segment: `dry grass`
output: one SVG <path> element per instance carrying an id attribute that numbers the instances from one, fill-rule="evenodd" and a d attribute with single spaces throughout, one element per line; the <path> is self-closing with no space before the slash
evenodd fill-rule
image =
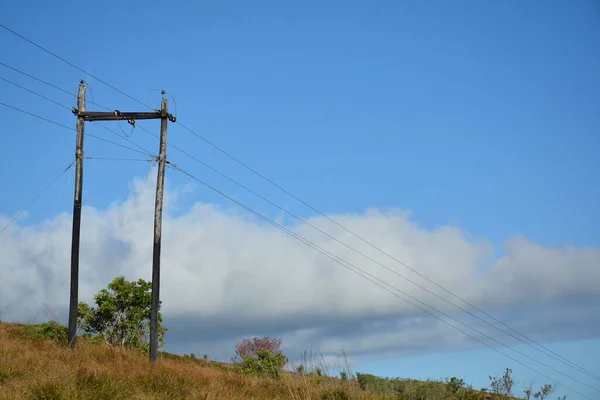
<path id="1" fill-rule="evenodd" d="M 18 324 L 0 324 L 0 399 L 92 399 L 96 400 L 143 399 L 244 399 L 290 399 L 294 400 L 323 399 L 342 400 L 346 399 L 367 400 L 386 399 L 361 390 L 355 382 L 327 379 L 316 382 L 310 378 L 289 374 L 279 381 L 241 376 L 228 365 L 196 359 L 164 355 L 157 365 L 151 365 L 146 357 L 132 351 L 95 345 L 80 339 L 76 350 L 65 348 L 51 341 L 32 338 Z"/>

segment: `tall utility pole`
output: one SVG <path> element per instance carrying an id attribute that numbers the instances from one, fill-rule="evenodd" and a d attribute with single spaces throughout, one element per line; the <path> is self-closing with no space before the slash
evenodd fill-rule
<path id="1" fill-rule="evenodd" d="M 151 362 L 156 363 L 158 352 L 158 315 L 160 302 L 159 298 L 160 286 L 160 269 L 161 247 L 162 225 L 162 216 L 166 162 L 168 101 L 163 96 L 161 106 L 161 114 L 162 112 L 160 143 L 158 161 L 157 181 L 155 203 L 154 228 L 153 258 L 152 267 L 152 292 L 151 307 L 150 330 L 150 353 L 149 357 Z"/>
<path id="2" fill-rule="evenodd" d="M 158 344 L 158 317 L 160 278 L 160 262 L 162 211 L 165 169 L 166 165 L 167 127 L 168 121 L 175 122 L 175 117 L 168 113 L 168 104 L 166 99 L 162 98 L 162 109 L 151 112 L 121 112 L 117 110 L 110 112 L 87 112 L 85 105 L 85 84 L 82 80 L 79 87 L 78 103 L 77 108 L 72 111 L 77 117 L 76 175 L 75 190 L 75 201 L 74 206 L 71 269 L 71 284 L 69 318 L 68 337 L 71 347 L 75 347 L 76 339 L 78 308 L 79 254 L 82 186 L 83 180 L 83 145 L 84 123 L 90 121 L 117 121 L 124 120 L 132 123 L 136 120 L 161 119 L 160 155 L 156 158 L 159 164 L 156 198 L 153 257 L 152 290 L 152 302 L 150 332 L 150 360 L 156 363 Z"/>
<path id="3" fill-rule="evenodd" d="M 75 185 L 73 216 L 72 235 L 71 264 L 70 299 L 69 317 L 68 326 L 68 338 L 70 346 L 74 347 L 76 343 L 77 322 L 78 312 L 78 297 L 79 263 L 80 233 L 82 198 L 83 172 L 83 166 L 84 122 L 84 118 L 78 115 L 77 122 L 77 127 L 76 150 L 75 154 L 76 160 Z M 77 102 L 78 111 L 85 113 L 86 109 L 86 87 L 83 79 L 79 86 Z"/>

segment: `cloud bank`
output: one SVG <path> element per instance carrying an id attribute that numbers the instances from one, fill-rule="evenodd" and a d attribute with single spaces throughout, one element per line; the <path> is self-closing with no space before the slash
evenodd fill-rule
<path id="1" fill-rule="evenodd" d="M 283 337 L 285 349 L 293 356 L 308 348 L 320 349 L 325 355 L 338 352 L 341 345 L 354 357 L 411 354 L 479 347 L 483 345 L 367 281 L 273 227 L 234 210 L 197 202 L 183 214 L 172 212 L 184 191 L 168 190 L 164 215 L 161 295 L 167 333 L 167 349 L 174 351 L 202 351 L 218 357 L 230 355 L 234 340 L 251 335 L 275 335 Z M 600 249 L 579 247 L 545 248 L 519 235 L 505 242 L 501 258 L 493 259 L 494 247 L 488 240 L 471 237 L 456 227 L 447 226 L 427 231 L 411 220 L 408 212 L 400 210 L 368 210 L 363 213 L 329 216 L 452 292 L 483 309 L 536 340 L 565 340 L 600 336 Z M 35 318 L 43 321 L 47 303 L 62 321 L 66 320 L 69 290 L 71 215 L 62 214 L 34 226 L 12 225 L 0 238 L 0 313 L 4 321 L 30 322 Z M 151 269 L 154 193 L 153 179 L 134 180 L 129 198 L 102 210 L 84 206 L 81 245 L 80 298 L 87 301 L 117 275 L 151 280 Z M 509 345 L 515 341 L 464 313 L 304 224 L 294 224 L 287 228 L 410 295 Z M 321 217 L 311 217 L 310 223 L 408 278 L 464 308 L 469 307 L 367 245 L 354 236 Z M 475 337 L 481 335 L 450 321 Z M 485 344 L 498 345 L 482 337 Z M 2 227 L 8 217 L 0 217 Z"/>

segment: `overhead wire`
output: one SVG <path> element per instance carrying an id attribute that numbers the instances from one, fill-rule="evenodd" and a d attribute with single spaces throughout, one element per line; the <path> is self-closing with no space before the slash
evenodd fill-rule
<path id="1" fill-rule="evenodd" d="M 150 156 L 151 157 L 155 157 L 155 155 L 150 151 L 135 142 L 129 138 L 128 137 L 124 137 L 120 135 L 115 131 L 109 128 L 103 124 L 99 123 L 98 125 L 117 136 L 125 140 L 139 149 L 141 149 L 142 150 L 137 152 L 142 153 Z"/>
<path id="2" fill-rule="evenodd" d="M 40 97 L 54 104 L 66 109 L 70 111 L 72 109 L 71 108 L 60 103 L 52 99 L 42 95 L 19 84 L 0 76 L 0 80 L 4 81 L 13 85 L 21 89 Z"/>
<path id="3" fill-rule="evenodd" d="M 470 315 L 480 321 L 509 336 L 539 351 L 539 349 L 507 330 L 505 330 L 493 324 L 476 314 L 459 305 L 452 302 L 424 286 L 405 276 L 399 273 L 395 270 L 371 257 L 352 246 L 344 242 L 320 228 L 294 213 L 277 204 L 234 179 L 221 172 L 215 168 L 200 160 L 184 150 L 169 142 L 169 146 L 180 152 L 210 170 L 280 210 L 287 214 L 293 218 L 310 227 L 354 252 L 401 278 L 458 309 Z M 576 365 L 571 365 L 566 362 L 566 365 L 595 379 L 595 375 Z M 556 357 L 542 351 L 542 353 L 556 360 L 565 364 L 565 362 Z M 146 129 L 142 126 L 137 126 L 151 135 L 158 137 L 156 134 Z"/>
<path id="4" fill-rule="evenodd" d="M 558 357 L 561 362 L 571 367 L 596 379 L 600 379 L 600 377 L 581 367 L 550 349 L 518 331 L 485 311 L 440 285 L 421 273 L 362 237 L 347 228 L 276 183 L 207 139 L 198 134 L 180 122 L 177 122 L 185 129 L 228 157 L 288 195 L 311 209 L 323 217 L 378 251 L 405 267 L 452 296 L 478 311 L 489 318 L 502 325 L 529 341 L 528 345 L 537 350 L 554 358 Z M 125 96 L 148 108 L 153 109 L 151 107 L 86 71 L 20 34 L 0 23 L 1 27 L 49 54 L 76 69 L 86 74 Z M 532 343 L 540 347 L 534 347 Z M 543 348 L 546 352 L 539 350 Z"/>
<path id="5" fill-rule="evenodd" d="M 419 303 L 435 311 L 441 315 L 458 323 L 466 327 L 499 344 L 504 345 L 495 339 L 465 324 L 451 316 L 419 300 L 413 296 L 390 284 L 336 255 L 296 233 L 232 197 L 211 185 L 205 182 L 169 161 L 169 166 L 180 172 L 256 216 L 295 239 L 301 242 L 346 268 L 367 280 L 417 308 L 474 340 L 505 356 L 513 361 L 546 378 L 561 385 L 565 388 L 587 399 L 592 400 L 592 398 L 584 394 L 579 391 L 561 383 L 557 380 L 541 372 L 467 332 L 452 324 L 438 315 L 424 308 L 401 296 L 399 292 Z M 600 393 L 600 389 L 596 388 L 576 379 L 575 379 L 536 360 L 531 358 L 534 361 Z M 514 351 L 521 354 L 518 350 L 512 349 Z"/>
<path id="6" fill-rule="evenodd" d="M 3 80 L 28 92 L 46 100 L 55 104 L 65 109 L 72 110 L 71 108 L 52 99 L 42 95 L 39 93 L 9 80 L 5 78 L 0 77 Z M 96 123 L 100 126 L 110 132 L 122 139 L 137 147 L 143 151 L 147 154 L 153 157 L 153 153 L 131 140 L 127 135 L 123 136 L 119 135 L 118 133 L 99 122 Z M 53 87 L 66 93 L 70 93 L 69 92 L 59 87 L 44 81 L 47 84 Z M 99 107 L 107 110 L 111 110 L 106 107 L 95 104 Z M 39 79 L 31 75 L 27 74 L 31 78 L 39 80 Z M 89 134 L 86 135 L 90 136 Z"/>
<path id="7" fill-rule="evenodd" d="M 66 179 L 59 196 L 55 202 L 52 208 L 48 214 L 53 215 L 61 200 L 65 193 L 68 186 L 72 179 L 74 179 L 74 174 L 70 174 L 70 176 Z"/>
<path id="8" fill-rule="evenodd" d="M 76 160 L 73 160 L 64 170 L 49 183 L 46 187 L 33 198 L 33 200 L 29 202 L 27 206 L 18 213 L 0 230 L 0 235 L 11 225 L 24 213 L 44 194 L 47 190 L 67 172 L 74 164 Z"/>
<path id="9" fill-rule="evenodd" d="M 489 318 L 495 322 L 507 328 L 511 331 L 524 338 L 526 340 L 518 339 L 522 342 L 552 358 L 570 367 L 595 379 L 600 380 L 599 376 L 578 365 L 524 334 L 518 331 L 492 315 L 437 283 L 423 274 L 361 236 L 352 231 L 324 213 L 298 197 L 264 175 L 215 144 L 184 125 L 179 120 L 175 122 L 186 130 L 226 156 L 256 175 L 309 208 L 316 213 L 369 246 L 390 258 L 448 294 Z M 402 277 L 397 271 L 392 270 L 392 273 Z M 537 345 L 537 348 L 531 344 Z"/>
<path id="10" fill-rule="evenodd" d="M 390 271 L 391 269 L 365 254 L 341 241 L 295 214 L 290 212 L 237 181 L 200 160 L 169 142 L 169 146 L 181 152 L 217 174 L 260 198 L 270 204 L 310 227 L 325 235 L 331 239 L 343 245 L 358 254 Z M 477 318 L 481 321 L 497 329 L 499 328 L 474 314 L 450 302 L 444 298 L 404 276 L 400 275 L 400 277 L 433 295 L 451 305 Z M 600 392 L 599 390 L 557 369 L 537 360 L 518 350 L 512 349 L 517 353 L 539 364 L 581 384 L 589 387 Z M 511 347 L 499 341 L 494 338 L 471 327 L 453 317 L 449 317 L 457 322 L 485 336 L 489 339 L 505 347 Z M 437 309 L 415 298 L 412 298 L 416 301 L 439 312 Z M 145 130 L 150 134 L 154 135 L 151 131 Z M 509 334 L 511 336 L 516 339 L 519 338 Z M 411 296 L 405 293 L 407 296 Z M 508 333 L 501 330 L 504 333 Z"/>
<path id="11" fill-rule="evenodd" d="M 407 281 L 447 303 L 468 314 L 518 341 L 522 342 L 536 350 L 541 351 L 539 349 L 508 331 L 505 330 L 493 324 L 474 313 L 452 302 L 420 284 L 408 278 L 389 267 L 335 237 L 281 206 L 275 203 L 234 179 L 221 172 L 170 142 L 169 146 L 185 155 L 222 177 L 226 179 L 275 207 L 301 222 L 339 243 L 345 247 L 371 261 L 392 273 Z M 579 380 L 543 363 L 540 364 L 577 382 L 597 390 Z M 568 366 L 593 378 L 597 376 L 574 364 L 564 363 Z M 159 136 L 140 125 L 136 126 L 158 139 Z M 519 353 L 523 356 L 539 363 L 539 361 L 523 353 Z M 542 352 L 544 354 L 561 362 L 565 363 L 558 358 L 554 357 L 550 354 Z"/>
<path id="12" fill-rule="evenodd" d="M 72 131 L 76 131 L 76 129 L 63 124 L 30 112 L 24 110 L 14 106 L 1 102 L 0 101 L 0 106 L 3 106 L 9 108 L 45 121 L 64 128 Z M 102 141 L 109 143 L 116 146 L 124 148 L 128 150 L 147 155 L 147 154 L 141 151 L 132 148 L 98 136 L 91 134 L 86 134 L 86 137 L 91 137 L 96 139 Z"/>
<path id="13" fill-rule="evenodd" d="M 93 75 L 87 71 L 81 68 L 42 46 L 36 43 L 15 31 L 9 28 L 5 24 L 0 23 L 0 27 L 6 30 L 22 39 L 26 41 L 32 45 L 47 53 L 85 74 L 123 95 L 147 108 L 152 108 L 147 105 L 124 92 L 117 88 L 111 85 L 105 81 Z"/>
<path id="14" fill-rule="evenodd" d="M 75 163 L 74 159 L 70 164 L 47 185 L 22 209 L 0 230 L 0 236 L 23 214 L 28 211 L 30 207 L 60 179 L 66 172 L 72 168 Z M 8 274 L 5 278 L 0 286 L 0 297 L 2 294 L 5 286 L 12 276 L 16 269 L 17 268 L 12 268 Z M 1 319 L 3 311 L 0 305 L 0 319 Z M 60 198 L 64 194 L 64 190 L 65 186 L 62 193 L 61 192 Z"/>
<path id="15" fill-rule="evenodd" d="M 2 62 L 0 62 L 0 65 L 19 73 L 25 76 L 35 80 L 46 85 L 71 96 L 74 94 L 65 89 L 55 85 L 25 72 L 9 65 Z M 87 100 L 87 102 L 105 110 L 110 111 L 114 111 L 109 108 L 101 105 L 92 101 Z"/>

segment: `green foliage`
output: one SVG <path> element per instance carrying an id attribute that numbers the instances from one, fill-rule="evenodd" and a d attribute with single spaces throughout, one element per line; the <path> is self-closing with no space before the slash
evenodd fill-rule
<path id="1" fill-rule="evenodd" d="M 343 381 L 347 381 L 348 379 L 348 373 L 345 371 L 340 371 L 340 379 Z"/>
<path id="2" fill-rule="evenodd" d="M 284 368 L 288 361 L 287 357 L 283 353 L 280 348 L 281 344 L 281 339 L 276 339 L 267 337 L 261 338 L 255 337 L 251 339 L 245 339 L 237 343 L 235 347 L 237 357 L 233 360 L 236 370 L 247 375 L 268 377 L 276 379 L 281 377 Z"/>
<path id="3" fill-rule="evenodd" d="M 281 377 L 282 371 L 288 360 L 286 356 L 282 354 L 274 354 L 266 350 L 259 350 L 256 354 L 256 356 L 251 356 L 243 357 L 240 361 L 236 363 L 235 368 L 239 371 L 247 375 L 263 377 L 268 377 L 276 379 Z"/>
<path id="4" fill-rule="evenodd" d="M 48 321 L 39 325 L 27 325 L 22 328 L 27 332 L 27 333 L 36 338 L 47 340 L 53 340 L 62 345 L 68 344 L 68 331 L 66 327 L 53 320 Z"/>
<path id="5" fill-rule="evenodd" d="M 109 284 L 107 289 L 103 289 L 94 296 L 96 307 L 90 307 L 86 302 L 80 302 L 78 309 L 79 314 L 78 325 L 84 332 L 84 336 L 90 337 L 96 342 L 103 342 L 113 346 L 122 346 L 132 349 L 137 349 L 145 353 L 149 352 L 149 330 L 151 307 L 151 283 L 140 279 L 136 281 L 128 281 L 121 277 L 117 277 Z M 159 348 L 164 345 L 164 337 L 166 330 L 162 325 L 162 316 L 159 311 L 158 317 L 159 327 L 158 326 Z"/>

